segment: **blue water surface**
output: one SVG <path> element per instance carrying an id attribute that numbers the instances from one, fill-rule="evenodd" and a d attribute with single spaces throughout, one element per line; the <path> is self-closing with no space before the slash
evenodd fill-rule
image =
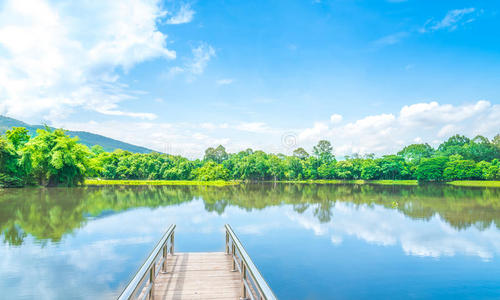
<path id="1" fill-rule="evenodd" d="M 262 184 L 232 187 L 94 187 L 67 189 L 43 189 L 7 190 L 0 192 L 0 220 L 3 242 L 0 246 L 0 288 L 3 299 L 112 299 L 117 297 L 144 260 L 169 224 L 177 224 L 175 251 L 224 251 L 224 224 L 230 224 L 279 299 L 500 299 L 500 190 L 448 187 L 444 186 L 396 187 L 341 185 L 310 185 Z"/>

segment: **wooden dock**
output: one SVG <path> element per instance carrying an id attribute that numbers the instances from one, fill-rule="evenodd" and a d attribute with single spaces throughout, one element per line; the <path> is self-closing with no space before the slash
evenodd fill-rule
<path id="1" fill-rule="evenodd" d="M 232 271 L 232 257 L 223 252 L 193 252 L 189 253 L 177 253 L 167 258 L 167 273 L 160 273 L 155 280 L 153 295 L 153 299 L 163 299 L 168 300 L 179 299 L 239 299 L 241 290 L 241 277 L 239 273 Z"/>
<path id="2" fill-rule="evenodd" d="M 142 299 L 158 299 L 167 300 L 174 299 L 219 299 L 223 300 L 232 299 L 273 300 L 277 299 L 272 291 L 245 250 L 230 226 L 226 224 L 225 252 L 200 252 L 174 253 L 174 233 L 175 225 L 171 225 L 143 264 L 118 298 L 119 300 Z"/>

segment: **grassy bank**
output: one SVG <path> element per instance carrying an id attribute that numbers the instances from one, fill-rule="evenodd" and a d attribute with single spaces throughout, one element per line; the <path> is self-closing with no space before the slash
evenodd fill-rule
<path id="1" fill-rule="evenodd" d="M 500 181 L 483 181 L 479 180 L 477 181 L 471 180 L 467 180 L 469 181 L 453 181 L 446 183 L 448 184 L 456 186 L 461 186 L 480 187 L 500 187 Z"/>
<path id="2" fill-rule="evenodd" d="M 174 180 L 112 180 L 90 179 L 85 179 L 85 185 L 207 185 L 216 186 L 237 185 L 243 181 L 208 181 Z M 367 184 L 390 185 L 418 185 L 417 180 L 299 180 L 297 181 L 276 181 L 279 183 L 291 183 L 314 184 Z M 268 182 L 275 182 L 273 181 L 265 181 Z"/>
<path id="3" fill-rule="evenodd" d="M 300 183 L 323 184 L 365 184 L 388 185 L 395 185 L 416 186 L 419 184 L 417 180 L 307 180 L 305 181 L 282 181 L 288 183 Z M 471 180 L 466 181 L 455 181 L 445 182 L 448 184 L 456 186 L 485 187 L 500 187 L 500 181 Z"/>
<path id="4" fill-rule="evenodd" d="M 372 184 L 389 185 L 418 185 L 418 181 L 416 180 L 374 180 L 370 181 L 368 181 L 366 182 Z"/>
<path id="5" fill-rule="evenodd" d="M 418 180 L 303 180 L 301 181 L 278 181 L 284 183 L 296 183 L 317 184 L 366 184 L 389 185 L 418 185 Z"/>
<path id="6" fill-rule="evenodd" d="M 85 185 L 152 185 L 156 186 L 169 185 L 187 185 L 222 186 L 238 185 L 243 181 L 214 181 L 168 180 L 111 180 L 89 179 L 85 179 Z M 312 184 L 364 184 L 387 185 L 394 185 L 415 186 L 419 185 L 417 180 L 300 180 L 298 181 L 276 181 L 279 183 L 289 183 Z M 471 180 L 469 181 L 451 181 L 446 184 L 457 186 L 484 187 L 500 187 L 500 181 L 491 181 Z M 275 181 L 266 181 L 270 183 Z"/>
<path id="7" fill-rule="evenodd" d="M 111 180 L 89 179 L 85 179 L 85 185 L 153 185 L 157 186 L 172 185 L 194 185 L 217 186 L 221 186 L 236 185 L 240 183 L 237 181 L 202 181 L 180 180 Z"/>

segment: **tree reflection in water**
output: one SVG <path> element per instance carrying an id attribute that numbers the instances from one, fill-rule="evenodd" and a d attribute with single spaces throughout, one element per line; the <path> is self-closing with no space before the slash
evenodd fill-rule
<path id="1" fill-rule="evenodd" d="M 272 206 L 292 205 L 294 210 L 301 214 L 311 208 L 314 216 L 322 223 L 334 221 L 333 208 L 337 202 L 353 203 L 353 207 L 380 205 L 388 209 L 396 210 L 413 219 L 428 220 L 437 215 L 458 231 L 475 225 L 481 231 L 493 225 L 500 229 L 500 189 L 488 188 L 468 188 L 443 185 L 403 186 L 308 184 L 271 184 L 261 183 L 222 187 L 210 186 L 137 186 L 105 187 L 7 189 L 0 191 L 0 228 L 4 242 L 14 246 L 21 245 L 28 234 L 43 246 L 46 242 L 58 243 L 64 235 L 85 225 L 87 220 L 108 214 L 139 207 L 157 207 L 177 205 L 197 199 L 202 199 L 206 211 L 221 214 L 231 205 L 248 211 L 259 210 Z"/>

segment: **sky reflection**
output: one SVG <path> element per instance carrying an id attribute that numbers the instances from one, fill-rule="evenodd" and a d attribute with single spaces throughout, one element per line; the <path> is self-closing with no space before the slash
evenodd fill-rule
<path id="1" fill-rule="evenodd" d="M 303 228 L 313 231 L 315 235 L 329 236 L 333 244 L 340 245 L 346 236 L 353 236 L 368 243 L 384 246 L 390 246 L 399 245 L 404 252 L 409 255 L 437 257 L 444 256 L 452 256 L 459 254 L 477 256 L 487 261 L 500 253 L 500 231 L 492 225 L 482 231 L 475 227 L 459 230 L 452 227 L 438 216 L 434 216 L 429 220 L 414 220 L 395 210 L 377 206 L 370 206 L 366 205 L 356 206 L 352 204 L 337 202 L 333 209 L 334 220 L 327 223 L 321 223 L 312 214 L 310 209 L 302 214 L 288 212 L 287 215 L 291 221 L 300 224 Z"/>

